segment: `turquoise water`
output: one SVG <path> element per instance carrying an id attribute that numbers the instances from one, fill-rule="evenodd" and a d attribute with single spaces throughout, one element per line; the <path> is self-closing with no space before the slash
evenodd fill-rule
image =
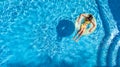
<path id="1" fill-rule="evenodd" d="M 92 1 L 86 0 L 68 0 L 70 1 L 64 0 L 2 0 L 4 1 L 0 1 L 0 67 L 88 67 L 101 66 L 99 67 L 106 66 L 115 66 L 116 64 L 116 58 L 119 53 L 117 54 L 118 49 L 120 44 L 119 37 L 115 38 L 119 31 L 118 32 L 116 21 L 115 21 L 108 5 L 108 0 L 103 0 L 105 1 L 99 0 L 90 0 Z M 75 34 L 76 33 L 74 29 L 73 30 L 69 36 L 62 37 L 59 41 L 58 38 L 58 34 L 57 27 L 59 23 L 59 21 L 64 20 L 68 20 L 73 23 L 74 23 L 79 14 L 83 13 L 84 12 L 93 14 L 96 19 L 97 23 L 97 27 L 95 31 L 92 34 L 84 36 L 81 37 L 78 43 L 74 42 L 72 38 Z M 116 45 L 116 49 L 112 52 L 114 52 L 112 55 L 111 57 L 111 53 L 109 54 L 108 49 L 109 51 L 109 46 L 113 43 L 114 45 L 114 41 Z M 112 59 L 108 64 L 106 59 L 110 60 L 109 59 L 108 55 L 111 59 L 112 56 Z M 70 33 L 71 30 L 67 31 Z M 68 28 L 71 29 L 73 28 Z"/>

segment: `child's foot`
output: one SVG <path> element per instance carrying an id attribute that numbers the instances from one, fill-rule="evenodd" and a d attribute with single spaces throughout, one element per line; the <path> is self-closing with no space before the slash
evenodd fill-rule
<path id="1" fill-rule="evenodd" d="M 75 37 L 71 38 L 74 40 L 75 40 Z"/>
<path id="2" fill-rule="evenodd" d="M 78 40 L 75 40 L 75 42 L 78 42 Z"/>

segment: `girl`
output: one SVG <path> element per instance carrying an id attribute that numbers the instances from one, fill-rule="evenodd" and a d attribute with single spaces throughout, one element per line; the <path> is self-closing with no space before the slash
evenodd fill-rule
<path id="1" fill-rule="evenodd" d="M 91 14 L 87 15 L 85 14 L 81 14 L 78 19 L 77 22 L 79 23 L 81 18 L 84 17 L 85 19 L 84 23 L 81 24 L 80 28 L 76 34 L 73 38 L 77 43 L 78 41 L 79 40 L 81 35 L 85 32 L 88 25 L 91 24 L 94 26 L 90 28 L 89 32 L 91 32 L 95 26 L 96 26 L 94 21 L 93 20 L 93 16 Z M 77 36 L 78 36 L 78 37 L 77 38 Z"/>

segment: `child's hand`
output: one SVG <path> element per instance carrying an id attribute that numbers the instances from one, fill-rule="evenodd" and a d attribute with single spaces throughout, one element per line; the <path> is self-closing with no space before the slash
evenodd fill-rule
<path id="1" fill-rule="evenodd" d="M 91 30 L 90 28 L 89 32 L 93 31 Z"/>

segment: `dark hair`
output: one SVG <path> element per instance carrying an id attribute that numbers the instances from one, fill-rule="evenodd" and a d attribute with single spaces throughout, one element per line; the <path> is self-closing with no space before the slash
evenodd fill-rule
<path id="1" fill-rule="evenodd" d="M 90 13 L 86 19 L 87 20 L 91 21 L 93 18 L 93 17 Z"/>

